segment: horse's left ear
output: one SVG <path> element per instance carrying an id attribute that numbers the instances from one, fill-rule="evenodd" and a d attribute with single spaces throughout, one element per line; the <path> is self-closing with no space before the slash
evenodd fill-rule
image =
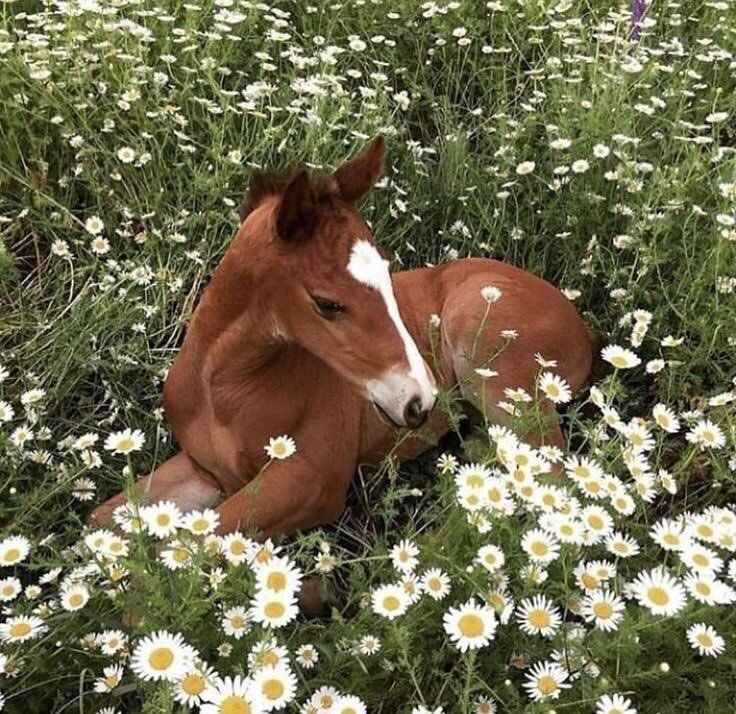
<path id="1" fill-rule="evenodd" d="M 341 198 L 350 203 L 355 203 L 369 192 L 382 175 L 386 149 L 384 137 L 378 134 L 373 140 L 367 149 L 344 164 L 334 172 L 333 177 L 337 184 Z"/>

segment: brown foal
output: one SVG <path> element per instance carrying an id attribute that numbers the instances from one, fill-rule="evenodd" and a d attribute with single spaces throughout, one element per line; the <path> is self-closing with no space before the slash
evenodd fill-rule
<path id="1" fill-rule="evenodd" d="M 405 436 L 396 455 L 406 460 L 429 448 L 450 426 L 435 404 L 437 391 L 458 387 L 464 398 L 482 410 L 490 423 L 501 423 L 507 415 L 498 405 L 508 387 L 521 387 L 532 393 L 538 371 L 534 354 L 558 361 L 556 371 L 577 391 L 589 376 L 593 347 L 587 328 L 570 302 L 554 286 L 516 267 L 488 259 L 462 259 L 436 267 L 390 273 L 355 205 L 381 177 L 385 148 L 381 137 L 329 176 L 314 177 L 302 170 L 285 177 L 258 174 L 251 180 L 240 227 L 195 310 L 184 343 L 171 368 L 164 389 L 165 412 L 182 450 L 137 484 L 151 502 L 171 500 L 185 511 L 215 506 L 220 516 L 219 533 L 250 529 L 268 537 L 332 521 L 340 515 L 351 479 L 360 463 L 376 463 L 392 450 L 399 435 Z M 264 468 L 269 437 L 288 434 L 296 441 L 297 453 Z M 127 500 L 122 492 L 96 509 L 90 518 L 95 525 L 109 524 L 113 510 Z M 565 442 L 555 419 L 538 441 L 563 447 Z M 501 297 L 490 306 L 480 291 L 490 285 L 500 289 Z M 486 380 L 474 370 L 491 367 L 499 376 Z M 516 329 L 518 337 L 510 341 L 500 333 Z"/>

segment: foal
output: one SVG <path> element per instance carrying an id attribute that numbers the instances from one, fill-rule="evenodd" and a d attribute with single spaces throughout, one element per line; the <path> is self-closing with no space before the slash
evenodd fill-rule
<path id="1" fill-rule="evenodd" d="M 359 463 L 375 463 L 391 451 L 401 430 L 411 429 L 396 455 L 408 459 L 428 448 L 450 427 L 445 415 L 434 408 L 438 389 L 446 390 L 458 385 L 463 397 L 482 410 L 489 422 L 501 422 L 506 415 L 498 405 L 509 386 L 533 392 L 537 369 L 534 354 L 558 361 L 557 371 L 576 391 L 585 382 L 591 367 L 592 343 L 585 325 L 570 302 L 552 285 L 518 268 L 488 259 L 459 260 L 436 267 L 389 274 L 388 266 L 355 206 L 381 176 L 385 147 L 380 136 L 368 148 L 328 176 L 312 177 L 304 170 L 283 178 L 257 174 L 250 183 L 240 228 L 194 312 L 184 343 L 170 370 L 163 393 L 167 416 L 182 450 L 137 484 L 152 501 L 172 500 L 184 511 L 216 506 L 220 519 L 219 533 L 252 529 L 267 537 L 332 521 L 341 514 L 350 481 Z M 264 468 L 268 438 L 287 433 L 296 441 L 297 453 Z M 91 518 L 95 524 L 109 523 L 113 509 L 126 501 L 122 492 L 96 509 Z M 542 442 L 564 447 L 559 427 L 554 419 Z M 481 293 L 485 286 L 498 287 L 501 297 L 490 306 Z M 478 366 L 491 367 L 499 375 L 487 380 L 474 371 Z M 432 339 L 429 324 L 433 315 L 441 319 Z M 504 330 L 518 330 L 518 338 L 510 341 L 501 335 Z"/>

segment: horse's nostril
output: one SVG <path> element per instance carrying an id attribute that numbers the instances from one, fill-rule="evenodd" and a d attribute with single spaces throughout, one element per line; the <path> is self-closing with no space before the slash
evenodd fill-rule
<path id="1" fill-rule="evenodd" d="M 428 412 L 422 408 L 422 402 L 420 397 L 414 396 L 407 404 L 404 411 L 404 420 L 407 426 L 411 428 L 417 428 L 423 425 L 426 421 L 428 416 Z"/>

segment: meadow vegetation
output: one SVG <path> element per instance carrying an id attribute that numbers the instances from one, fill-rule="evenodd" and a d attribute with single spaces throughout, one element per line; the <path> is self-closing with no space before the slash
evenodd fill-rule
<path id="1" fill-rule="evenodd" d="M 633 37 L 629 5 L 602 0 L 545 2 L 530 0 L 279 1 L 21 0 L 0 4 L 0 709 L 11 712 L 396 712 L 724 712 L 736 710 L 736 366 L 736 8 L 730 0 L 655 1 Z M 94 506 L 176 452 L 161 407 L 161 387 L 197 298 L 238 226 L 237 211 L 250 169 L 299 163 L 328 170 L 380 132 L 388 138 L 390 157 L 385 177 L 361 209 L 398 270 L 470 255 L 498 258 L 532 270 L 561 287 L 607 344 L 593 386 L 571 401 L 542 354 L 537 393 L 508 392 L 509 428 L 465 424 L 417 462 L 360 469 L 346 513 L 335 525 L 266 545 L 239 534 L 217 539 L 212 512 L 185 517 L 166 504 L 118 514 L 120 532 L 84 530 L 84 518 Z M 559 403 L 569 452 L 533 448 L 517 439 L 545 399 Z M 306 576 L 319 576 L 338 598 L 327 619 L 298 616 L 293 597 Z M 271 444 L 271 458 L 288 458 L 292 443 Z M 456 413 L 452 395 L 443 395 L 443 407 Z"/>

